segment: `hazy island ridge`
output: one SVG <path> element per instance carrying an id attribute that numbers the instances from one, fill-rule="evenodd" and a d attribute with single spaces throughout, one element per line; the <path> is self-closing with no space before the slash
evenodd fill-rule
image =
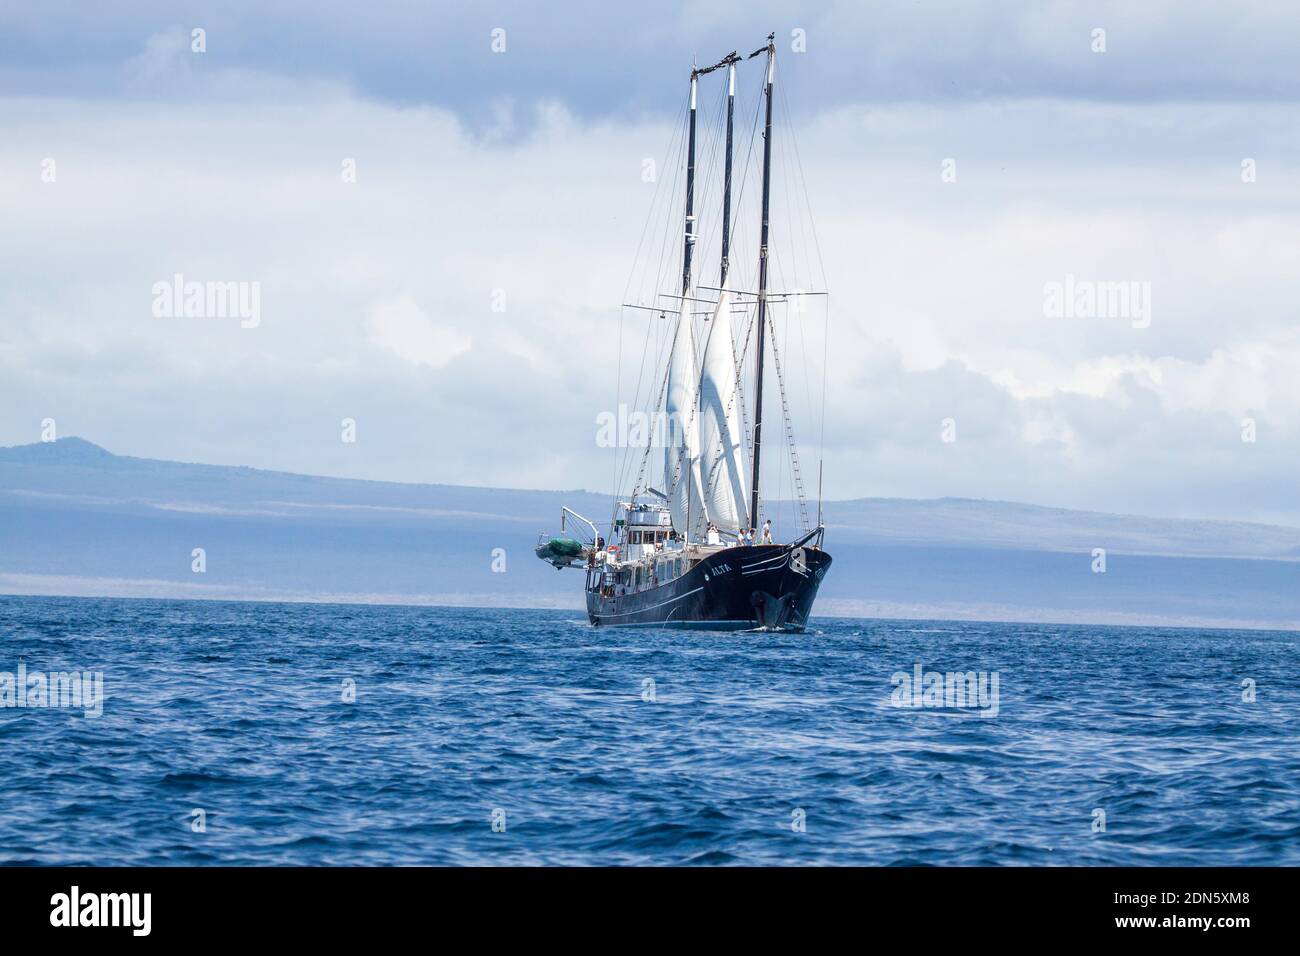
<path id="1" fill-rule="evenodd" d="M 592 491 L 546 491 L 373 481 L 119 456 L 79 437 L 0 449 L 0 593 L 562 607 L 582 607 L 582 577 L 545 566 L 530 553 L 539 533 L 555 531 L 563 503 L 605 525 L 612 512 L 612 496 Z M 826 615 L 1296 628 L 1300 622 L 1300 528 L 1263 523 L 1120 515 L 990 500 L 864 498 L 823 503 L 828 548 L 837 560 L 816 609 Z M 1106 549 L 1106 574 L 1092 572 L 1095 548 Z M 192 571 L 192 549 L 204 548 L 206 572 Z M 497 548 L 505 550 L 506 571 L 492 571 Z M 773 501 L 772 513 L 789 517 L 793 509 Z"/>

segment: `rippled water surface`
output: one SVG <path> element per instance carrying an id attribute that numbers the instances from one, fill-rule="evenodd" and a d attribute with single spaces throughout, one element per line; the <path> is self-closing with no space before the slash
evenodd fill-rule
<path id="1" fill-rule="evenodd" d="M 819 619 L 806 635 L 593 629 L 572 612 L 0 597 L 0 672 L 103 671 L 106 700 L 98 719 L 65 708 L 0 708 L 0 862 L 74 864 L 729 864 L 1300 864 L 1300 634 L 1284 633 Z M 997 714 L 894 706 L 892 675 L 922 670 L 998 672 Z M 1243 681 L 1254 681 L 1256 700 L 1243 701 Z M 205 832 L 194 832 L 195 809 L 204 811 Z"/>

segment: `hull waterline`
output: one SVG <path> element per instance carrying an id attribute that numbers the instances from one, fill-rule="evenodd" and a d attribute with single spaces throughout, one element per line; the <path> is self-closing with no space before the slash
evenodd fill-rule
<path id="1" fill-rule="evenodd" d="M 599 571 L 593 571 L 586 594 L 589 621 L 596 626 L 650 626 L 743 629 L 800 630 L 804 629 L 819 587 L 833 559 L 825 551 L 792 545 L 728 547 L 704 557 L 685 574 L 661 585 L 636 592 L 613 594 L 601 590 Z"/>

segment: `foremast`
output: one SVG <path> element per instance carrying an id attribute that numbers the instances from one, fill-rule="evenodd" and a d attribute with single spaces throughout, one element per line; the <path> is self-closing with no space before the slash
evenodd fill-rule
<path id="1" fill-rule="evenodd" d="M 693 251 L 695 243 L 694 189 L 695 170 L 698 79 L 700 72 L 693 68 L 690 81 L 689 127 L 686 178 L 685 226 L 681 294 L 683 298 L 682 309 L 686 310 L 686 299 L 690 289 Z"/>
<path id="2" fill-rule="evenodd" d="M 701 480 L 699 450 L 697 436 L 700 394 L 700 370 L 696 364 L 691 319 L 693 253 L 696 241 L 695 183 L 699 78 L 726 66 L 732 70 L 729 104 L 726 185 L 723 239 L 723 273 L 725 277 L 730 225 L 730 202 L 732 118 L 734 111 L 734 63 L 739 60 L 734 51 L 717 63 L 703 68 L 693 67 L 691 72 L 686 165 L 686 194 L 680 303 L 669 373 L 667 393 L 671 406 L 665 409 L 671 419 L 674 411 L 678 413 L 677 429 L 681 435 L 681 442 L 675 442 L 677 469 L 669 468 L 666 478 L 671 503 L 676 503 L 674 522 L 681 517 L 683 526 L 680 530 L 689 539 L 696 524 L 710 519 Z M 690 382 L 688 410 L 672 402 L 674 391 L 673 383 L 679 378 L 673 373 L 679 363 Z M 684 483 L 684 490 L 676 487 Z"/>

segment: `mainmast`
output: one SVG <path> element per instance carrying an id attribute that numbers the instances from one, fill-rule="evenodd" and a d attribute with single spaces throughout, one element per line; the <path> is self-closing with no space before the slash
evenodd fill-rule
<path id="1" fill-rule="evenodd" d="M 720 281 L 719 285 L 720 289 L 725 289 L 729 265 L 729 258 L 731 223 L 731 201 L 733 150 L 733 126 L 735 91 L 735 64 L 738 59 L 733 52 L 724 61 L 728 67 L 728 95 L 727 106 L 722 224 Z"/>
<path id="2" fill-rule="evenodd" d="M 759 515 L 761 430 L 762 426 L 765 335 L 767 303 L 766 297 L 768 266 L 771 153 L 772 139 L 773 89 L 775 48 L 774 34 L 769 34 L 767 46 L 751 54 L 751 58 L 767 51 L 767 69 L 763 167 L 762 174 L 762 200 L 758 290 L 754 426 L 750 521 L 750 527 L 756 527 Z"/>
<path id="3" fill-rule="evenodd" d="M 690 80 L 689 136 L 687 162 L 685 223 L 681 300 L 677 336 L 690 333 L 690 306 L 688 298 L 691 280 L 692 257 L 695 240 L 694 192 L 698 79 L 699 71 L 693 67 Z M 688 444 L 682 465 L 682 473 L 678 479 L 686 481 L 686 527 L 682 530 L 686 540 L 690 541 L 692 488 L 691 483 L 694 467 Z M 674 341 L 674 350 L 685 347 L 685 343 Z M 693 424 L 694 410 L 686 424 L 688 428 Z"/>

